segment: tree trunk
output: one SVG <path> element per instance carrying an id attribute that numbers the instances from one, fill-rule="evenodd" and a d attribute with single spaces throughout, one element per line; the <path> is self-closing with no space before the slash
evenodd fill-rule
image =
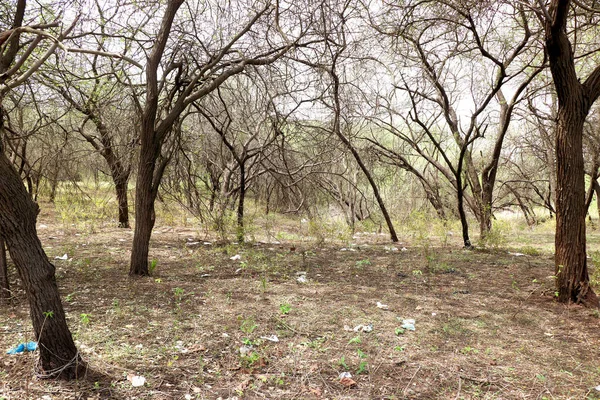
<path id="1" fill-rule="evenodd" d="M 139 164 L 138 173 L 136 184 L 135 219 L 135 225 L 129 275 L 134 276 L 149 276 L 149 271 L 148 266 L 149 244 L 152 232 L 155 222 L 155 202 L 157 190 L 154 190 L 154 173 L 157 157 L 154 153 L 154 149 L 142 148 Z"/>
<path id="2" fill-rule="evenodd" d="M 80 357 L 67 325 L 55 278 L 55 269 L 48 259 L 37 236 L 35 227 L 38 209 L 37 205 L 30 198 L 17 172 L 3 153 L 0 153 L 0 230 L 4 235 L 9 252 L 22 281 L 28 298 L 35 339 L 38 341 L 40 352 L 40 369 L 43 377 L 53 378 L 57 377 L 69 379 L 78 377 L 86 368 Z"/>
<path id="3" fill-rule="evenodd" d="M 6 303 L 10 303 L 11 295 L 9 282 L 8 275 L 8 267 L 6 254 L 6 250 L 4 238 L 0 235 L 0 298 Z"/>
<path id="4" fill-rule="evenodd" d="M 472 249 L 472 245 L 470 240 L 468 222 L 464 207 L 464 189 L 462 185 L 462 181 L 459 177 L 457 180 L 457 197 L 458 209 L 462 230 L 463 244 L 466 249 Z"/>
<path id="5" fill-rule="evenodd" d="M 567 104 L 562 104 L 559 108 L 556 136 L 557 179 L 555 257 L 555 275 L 559 301 L 598 305 L 598 300 L 594 292 L 590 287 L 586 256 L 585 189 L 583 149 L 582 139 L 584 122 L 587 114 L 584 99 L 580 97 L 573 96 Z"/>
<path id="6" fill-rule="evenodd" d="M 555 255 L 555 266 L 556 286 L 559 301 L 581 303 L 588 306 L 599 307 L 598 298 L 590 286 L 586 255 L 585 192 L 585 175 L 583 155 L 583 129 L 585 120 L 593 103 L 600 94 L 600 67 L 595 68 L 582 85 L 576 71 L 573 50 L 567 34 L 567 23 L 570 1 L 566 0 L 552 0 L 549 11 L 551 18 L 546 21 L 546 32 L 545 43 L 558 100 L 558 108 L 556 132 L 556 220 Z"/>
<path id="7" fill-rule="evenodd" d="M 119 228 L 130 228 L 129 219 L 128 196 L 127 189 L 128 191 L 128 177 L 126 178 L 118 178 L 114 180 L 115 184 L 116 193 L 119 209 L 118 217 L 119 223 Z"/>
<path id="8" fill-rule="evenodd" d="M 243 243 L 245 241 L 244 220 L 244 206 L 246 190 L 246 180 L 244 160 L 239 164 L 240 170 L 240 186 L 238 203 L 237 216 L 237 239 L 239 243 Z"/>

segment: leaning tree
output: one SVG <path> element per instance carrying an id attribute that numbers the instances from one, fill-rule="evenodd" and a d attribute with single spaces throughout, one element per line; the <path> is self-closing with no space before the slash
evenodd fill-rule
<path id="1" fill-rule="evenodd" d="M 85 368 L 67 325 L 55 278 L 55 268 L 48 260 L 36 232 L 36 221 L 39 209 L 28 193 L 17 171 L 4 152 L 0 140 L 0 229 L 11 257 L 17 269 L 30 305 L 30 312 L 35 338 L 38 342 L 40 351 L 40 377 L 76 378 Z M 56 50 L 75 24 L 63 29 L 58 21 L 42 22 L 25 26 L 24 19 L 26 12 L 26 0 L 18 0 L 11 28 L 0 33 L 0 115 L 0 134 L 3 133 L 4 115 L 2 109 L 2 101 L 6 94 L 26 81 Z"/>

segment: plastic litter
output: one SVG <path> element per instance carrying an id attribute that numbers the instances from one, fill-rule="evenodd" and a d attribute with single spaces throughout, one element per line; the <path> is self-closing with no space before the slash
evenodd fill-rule
<path id="1" fill-rule="evenodd" d="M 409 250 L 405 247 L 402 247 L 401 250 L 403 252 L 407 251 Z"/>
<path id="2" fill-rule="evenodd" d="M 237 261 L 235 260 L 240 260 L 241 258 L 242 257 L 238 254 L 236 255 L 235 255 L 231 257 L 230 256 L 230 260 Z"/>
<path id="3" fill-rule="evenodd" d="M 377 308 L 379 308 L 385 310 L 389 309 L 389 306 L 380 302 L 377 302 Z"/>
<path id="4" fill-rule="evenodd" d="M 308 282 L 308 280 L 306 276 L 307 272 L 303 271 L 296 273 L 297 277 L 296 279 L 297 283 L 303 284 Z"/>
<path id="5" fill-rule="evenodd" d="M 251 345 L 244 345 L 240 347 L 239 350 L 241 356 L 245 356 L 249 354 L 253 349 L 253 346 Z"/>
<path id="6" fill-rule="evenodd" d="M 361 324 L 353 328 L 354 333 L 355 332 L 364 332 L 368 333 L 373 331 L 373 324 L 363 325 Z"/>
<path id="7" fill-rule="evenodd" d="M 12 355 L 21 353 L 26 352 L 33 352 L 33 351 L 37 350 L 38 347 L 37 342 L 30 341 L 32 342 L 22 343 L 21 343 L 15 347 L 7 351 L 7 354 L 11 354 Z"/>
<path id="8" fill-rule="evenodd" d="M 143 376 L 133 375 L 129 375 L 127 378 L 131 383 L 133 387 L 140 387 L 144 385 L 146 380 Z"/>
<path id="9" fill-rule="evenodd" d="M 509 255 L 516 256 L 516 257 L 525 256 L 525 254 L 524 253 L 520 253 L 516 252 L 517 253 L 508 252 Z"/>
<path id="10" fill-rule="evenodd" d="M 66 253 L 62 256 L 55 256 L 55 259 L 58 260 L 68 260 L 68 256 Z"/>
<path id="11" fill-rule="evenodd" d="M 268 341 L 275 342 L 279 342 L 279 337 L 278 339 L 277 335 L 271 335 L 269 336 L 261 336 L 260 338 Z"/>
<path id="12" fill-rule="evenodd" d="M 413 319 L 403 319 L 402 322 L 401 328 L 402 328 L 406 330 L 414 331 L 416 330 L 415 325 L 416 321 Z"/>
<path id="13" fill-rule="evenodd" d="M 339 374 L 339 378 L 340 380 L 346 378 L 352 378 L 352 376 L 350 372 L 344 371 L 346 372 L 342 372 Z"/>
<path id="14" fill-rule="evenodd" d="M 594 389 L 599 392 L 600 392 L 600 385 L 599 385 L 594 388 Z"/>

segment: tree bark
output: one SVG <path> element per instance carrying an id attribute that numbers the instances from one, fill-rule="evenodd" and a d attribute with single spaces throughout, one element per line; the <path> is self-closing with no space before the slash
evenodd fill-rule
<path id="1" fill-rule="evenodd" d="M 0 297 L 5 303 L 9 303 L 11 298 L 11 294 L 8 276 L 8 266 L 6 254 L 6 250 L 4 238 L 0 235 Z"/>
<path id="2" fill-rule="evenodd" d="M 130 228 L 129 219 L 128 194 L 128 176 L 125 178 L 120 178 L 114 179 L 115 187 L 119 210 L 118 215 L 119 227 L 124 228 Z"/>
<path id="3" fill-rule="evenodd" d="M 558 301 L 567 303 L 573 302 L 595 307 L 599 305 L 597 296 L 591 288 L 587 266 L 586 251 L 586 238 L 585 175 L 583 155 L 583 133 L 584 123 L 592 105 L 600 93 L 600 67 L 596 68 L 582 84 L 578 78 L 575 66 L 573 50 L 566 31 L 567 21 L 570 4 L 570 0 L 552 0 L 549 12 L 550 19 L 546 20 L 546 47 L 558 100 L 558 111 L 556 131 L 556 158 L 557 162 L 556 201 L 555 272 Z"/>
<path id="4" fill-rule="evenodd" d="M 243 243 L 245 241 L 244 220 L 244 206 L 246 191 L 246 179 L 245 162 L 245 158 L 242 156 L 242 160 L 239 164 L 240 172 L 240 184 L 238 204 L 237 215 L 237 239 L 239 243 Z"/>
<path id="5" fill-rule="evenodd" d="M 55 278 L 55 268 L 49 261 L 38 238 L 35 225 L 38 211 L 37 205 L 32 201 L 17 172 L 3 153 L 0 153 L 0 222 L 0 229 L 3 233 L 11 257 L 19 274 L 28 298 L 35 338 L 38 342 L 40 353 L 40 370 L 42 377 L 71 379 L 78 377 L 86 369 L 74 343 L 66 321 Z"/>

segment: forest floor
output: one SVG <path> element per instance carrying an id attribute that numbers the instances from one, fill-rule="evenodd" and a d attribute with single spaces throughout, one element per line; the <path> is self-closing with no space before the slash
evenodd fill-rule
<path id="1" fill-rule="evenodd" d="M 502 248 L 462 251 L 456 237 L 442 240 L 408 233 L 394 246 L 381 234 L 357 234 L 346 243 L 285 240 L 245 244 L 218 243 L 188 227 L 157 226 L 153 236 L 151 255 L 155 267 L 151 277 L 134 279 L 127 276 L 133 231 L 107 227 L 85 227 L 55 222 L 51 214 L 40 215 L 39 234 L 49 257 L 56 264 L 58 281 L 70 325 L 81 353 L 93 372 L 76 383 L 35 379 L 35 353 L 0 356 L 0 399 L 496 399 L 600 399 L 600 335 L 598 311 L 557 303 L 554 298 L 551 232 L 523 232 L 522 237 L 513 236 Z M 33 338 L 26 299 L 12 271 L 15 293 L 14 304 L 0 313 L 0 348 L 5 349 Z M 405 319 L 414 319 L 414 331 L 400 328 Z M 134 376 L 146 379 L 142 386 L 133 387 Z M 600 243 L 596 233 L 590 242 Z M 68 260 L 54 259 L 67 254 Z"/>

